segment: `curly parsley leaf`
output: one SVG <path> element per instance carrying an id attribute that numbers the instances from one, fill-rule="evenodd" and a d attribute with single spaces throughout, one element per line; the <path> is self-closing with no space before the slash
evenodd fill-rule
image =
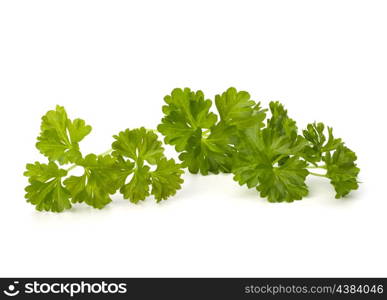
<path id="1" fill-rule="evenodd" d="M 69 192 L 62 184 L 62 178 L 67 175 L 67 171 L 63 169 L 58 168 L 57 164 L 53 162 L 49 162 L 48 164 L 42 164 L 38 162 L 34 164 L 27 164 L 26 169 L 25 176 L 29 177 L 29 185 L 25 188 L 26 193 L 25 197 L 27 201 L 36 206 L 37 211 L 44 211 L 61 212 L 67 209 L 71 208 L 70 197 L 71 196 Z"/>
<path id="2" fill-rule="evenodd" d="M 144 200 L 151 194 L 153 194 L 157 202 L 167 198 L 175 194 L 177 190 L 181 188 L 182 181 L 181 176 L 183 172 L 180 164 L 176 164 L 173 159 L 167 160 L 163 154 L 164 150 L 156 134 L 144 128 L 130 130 L 128 129 L 113 137 L 117 140 L 112 144 L 113 154 L 118 159 L 127 162 L 133 162 L 134 167 L 132 179 L 126 184 L 126 177 L 121 186 L 120 191 L 124 197 L 134 203 Z M 155 166 L 156 170 L 151 170 L 151 166 Z M 150 186 L 152 186 L 152 190 L 150 193 Z"/>
<path id="3" fill-rule="evenodd" d="M 51 160 L 57 160 L 61 165 L 71 162 L 75 162 L 82 157 L 79 148 L 79 142 L 87 135 L 91 132 L 91 126 L 87 125 L 84 120 L 79 119 L 71 120 L 69 119 L 63 106 L 57 106 L 55 110 L 50 110 L 42 117 L 41 132 L 36 145 L 37 148 L 40 152 Z"/>
<path id="4" fill-rule="evenodd" d="M 227 173 L 231 172 L 231 155 L 235 149 L 230 144 L 230 138 L 234 133 L 233 129 L 223 123 L 219 123 L 211 128 L 211 131 L 204 135 L 199 131 L 189 139 L 187 150 L 180 154 L 179 159 L 183 162 L 183 166 L 188 168 L 191 173 L 196 174 L 199 172 L 203 175 L 207 175 L 210 173 L 217 174 L 221 172 Z"/>
<path id="5" fill-rule="evenodd" d="M 114 136 L 116 140 L 112 146 L 116 154 L 130 158 L 135 161 L 142 163 L 145 161 L 153 165 L 163 156 L 164 150 L 161 143 L 158 139 L 156 134 L 142 127 L 142 128 L 131 130 L 127 129 Z"/>
<path id="6" fill-rule="evenodd" d="M 150 195 L 149 190 L 149 186 L 151 183 L 150 179 L 149 166 L 140 166 L 135 169 L 133 176 L 129 182 L 123 185 L 120 189 L 121 194 L 123 195 L 125 199 L 129 199 L 133 203 L 137 203 L 146 199 Z"/>
<path id="7" fill-rule="evenodd" d="M 290 202 L 301 199 L 309 193 L 305 181 L 306 177 L 309 173 L 306 168 L 307 164 L 296 155 L 303 146 L 293 141 L 285 136 L 280 136 L 270 128 L 266 128 L 255 132 L 255 135 L 251 132 L 245 135 L 243 143 L 239 145 L 239 150 L 234 157 L 234 169 L 233 167 L 234 179 L 241 185 L 245 184 L 250 188 L 255 187 L 260 193 L 262 197 L 268 197 L 269 202 Z"/>
<path id="8" fill-rule="evenodd" d="M 267 127 L 274 131 L 276 135 L 281 136 L 286 136 L 290 138 L 295 139 L 298 135 L 298 129 L 295 121 L 288 116 L 288 112 L 280 102 L 276 101 L 275 102 L 271 101 L 269 105 L 271 114 L 271 118 L 267 122 Z"/>
<path id="9" fill-rule="evenodd" d="M 336 193 L 336 198 L 341 198 L 349 194 L 353 190 L 358 189 L 359 185 L 357 179 L 357 177 L 360 171 L 355 162 L 357 158 L 356 154 L 351 150 L 343 145 L 339 145 L 333 153 L 333 155 L 329 152 L 322 158 L 326 165 L 327 172 L 326 176 L 330 179 L 331 184 L 334 186 Z"/>
<path id="10" fill-rule="evenodd" d="M 268 168 L 261 173 L 260 180 L 257 190 L 260 191 L 261 197 L 267 197 L 270 202 L 292 202 L 295 200 L 300 200 L 308 194 L 308 189 L 305 183 L 305 179 L 309 173 L 306 169 L 306 162 L 294 156 L 285 161 L 281 166 Z"/>
<path id="11" fill-rule="evenodd" d="M 229 153 L 232 147 L 229 147 L 230 136 L 228 126 L 216 124 L 218 118 L 215 114 L 209 111 L 212 105 L 211 100 L 205 100 L 203 92 L 199 91 L 193 93 L 189 88 L 173 90 L 170 96 L 169 95 L 164 98 L 167 105 L 163 106 L 163 111 L 165 115 L 157 129 L 164 135 L 166 144 L 175 145 L 176 151 L 182 152 L 179 157 L 185 167 L 192 173 L 199 173 L 206 175 L 209 173 L 230 172 L 230 160 Z"/>
<path id="12" fill-rule="evenodd" d="M 152 188 L 151 192 L 154 196 L 157 202 L 164 200 L 176 194 L 176 191 L 180 189 L 183 182 L 183 180 L 181 177 L 184 172 L 181 168 L 181 165 L 176 163 L 173 159 L 166 160 L 168 159 L 163 158 L 158 162 L 156 170 L 150 173 Z"/>
<path id="13" fill-rule="evenodd" d="M 269 154 L 273 154 L 280 164 L 286 159 L 286 155 L 295 155 L 300 156 L 307 144 L 307 141 L 302 136 L 298 134 L 298 129 L 295 121 L 289 117 L 287 111 L 281 103 L 277 102 L 270 102 L 269 106 L 271 114 L 271 118 L 267 120 L 266 128 L 263 129 L 263 137 L 265 140 L 264 145 L 272 143 L 277 153 L 272 152 L 271 148 L 266 146 L 266 150 Z M 280 160 L 277 155 L 282 155 Z"/>
<path id="14" fill-rule="evenodd" d="M 221 95 L 217 95 L 215 101 L 220 117 L 219 123 L 217 116 L 209 111 L 212 104 L 211 100 L 205 100 L 202 91 L 192 92 L 187 88 L 183 90 L 179 89 L 173 90 L 171 95 L 165 97 L 166 106 L 163 106 L 163 111 L 165 115 L 157 129 L 165 136 L 165 143 L 175 145 L 176 150 L 181 153 L 179 157 L 183 163 L 183 167 L 187 167 L 190 172 L 195 174 L 200 172 L 203 175 L 222 172 L 227 173 L 231 172 L 232 164 L 231 156 L 235 149 L 234 145 L 238 138 L 238 131 L 253 125 L 255 126 L 262 127 L 265 116 L 265 110 L 260 109 L 260 104 L 255 103 L 247 92 L 239 92 L 234 88 L 230 88 Z"/>
<path id="15" fill-rule="evenodd" d="M 282 104 L 275 102 L 270 103 L 271 118 L 267 120 L 267 126 L 261 129 L 257 126 L 248 129 L 243 132 L 241 136 L 240 142 L 237 146 L 237 151 L 234 155 L 233 167 L 234 179 L 241 185 L 246 184 L 249 188 L 256 187 L 262 197 L 267 197 L 270 202 L 290 202 L 301 199 L 308 194 L 308 190 L 305 181 L 307 175 L 309 174 L 306 162 L 300 159 L 299 155 L 305 147 L 306 142 L 302 137 L 297 134 L 297 127 L 295 122 L 288 117 L 287 113 Z"/>
<path id="16" fill-rule="evenodd" d="M 71 193 L 73 203 L 81 203 L 83 202 L 95 208 L 101 209 L 102 208 L 112 201 L 110 196 L 116 192 L 126 177 L 132 172 L 133 164 L 126 162 L 118 162 L 112 155 L 98 156 L 94 154 L 88 154 L 83 160 L 79 162 L 79 166 L 84 167 L 84 174 L 81 176 L 71 176 L 64 181 L 65 186 Z"/>
<path id="17" fill-rule="evenodd" d="M 209 111 L 213 102 L 206 100 L 202 91 L 193 92 L 189 88 L 181 89 L 177 88 L 172 91 L 171 95 L 167 95 L 164 99 L 167 105 L 163 105 L 162 109 L 165 116 L 157 129 L 164 135 L 166 144 L 175 145 L 176 151 L 180 152 L 187 149 L 188 142 L 192 136 L 196 134 L 198 130 L 209 129 L 217 122 L 217 116 L 213 113 Z"/>
<path id="18" fill-rule="evenodd" d="M 239 129 L 244 129 L 249 128 L 253 126 L 257 126 L 261 127 L 265 126 L 263 122 L 266 116 L 265 110 L 261 109 L 259 102 L 258 104 L 253 100 L 251 100 L 249 92 L 241 91 L 238 92 L 235 88 L 232 87 L 220 95 L 215 95 L 215 103 L 220 116 L 220 120 L 229 125 L 235 126 Z"/>
<path id="19" fill-rule="evenodd" d="M 359 184 L 357 178 L 360 170 L 355 163 L 357 159 L 356 154 L 351 150 L 345 146 L 343 141 L 339 138 L 334 138 L 332 128 L 328 126 L 328 137 L 324 134 L 325 125 L 322 123 L 307 124 L 307 128 L 302 132 L 309 144 L 305 148 L 302 155 L 305 160 L 313 164 L 314 167 L 327 170 L 326 171 L 325 177 L 329 178 L 336 191 L 336 198 L 340 198 L 346 196 L 353 190 L 358 189 Z M 317 163 L 324 162 L 321 166 Z"/>
<path id="20" fill-rule="evenodd" d="M 322 123 L 307 124 L 307 129 L 303 130 L 303 135 L 309 143 L 305 148 L 303 157 L 309 162 L 314 163 L 312 164 L 317 165 L 316 163 L 321 161 L 324 153 L 329 152 L 336 149 L 343 144 L 342 139 L 337 139 L 333 137 L 333 129 L 330 127 L 328 127 L 328 141 L 324 133 L 325 125 Z"/>

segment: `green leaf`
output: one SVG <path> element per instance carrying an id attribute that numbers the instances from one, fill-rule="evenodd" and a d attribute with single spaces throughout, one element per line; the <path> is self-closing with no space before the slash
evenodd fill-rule
<path id="1" fill-rule="evenodd" d="M 70 197 L 70 193 L 62 184 L 62 177 L 67 176 L 67 171 L 59 168 L 54 162 L 49 162 L 49 164 L 42 164 L 37 162 L 34 164 L 27 164 L 26 169 L 25 176 L 29 177 L 29 185 L 25 188 L 26 193 L 25 197 L 27 201 L 36 206 L 37 211 L 43 211 L 61 212 L 67 209 L 71 208 Z"/>
<path id="2" fill-rule="evenodd" d="M 336 149 L 343 144 L 342 139 L 337 139 L 333 137 L 333 131 L 331 127 L 328 127 L 328 142 L 324 133 L 325 125 L 322 123 L 314 123 L 312 124 L 308 124 L 306 130 L 303 130 L 303 134 L 305 138 L 310 144 L 305 147 L 303 156 L 306 160 L 316 165 L 316 163 L 321 161 L 323 153 L 329 152 Z"/>
<path id="3" fill-rule="evenodd" d="M 42 117 L 41 132 L 36 146 L 40 152 L 51 160 L 56 160 L 61 164 L 65 164 L 71 162 L 75 162 L 81 158 L 81 154 L 79 150 L 79 142 L 87 135 L 91 132 L 91 126 L 85 124 L 85 121 L 80 119 L 70 120 L 63 106 L 57 106 L 55 110 L 50 110 Z"/>
<path id="4" fill-rule="evenodd" d="M 360 171 L 355 162 L 357 158 L 356 154 L 351 150 L 343 145 L 339 145 L 332 155 L 329 151 L 323 158 L 323 160 L 326 164 L 327 172 L 326 176 L 330 179 L 331 184 L 334 186 L 336 193 L 336 198 L 340 198 L 345 196 L 349 194 L 352 190 L 356 190 L 359 186 L 357 178 Z"/>
<path id="5" fill-rule="evenodd" d="M 120 162 L 110 155 L 101 156 L 97 156 L 93 154 L 89 154 L 78 164 L 84 168 L 84 174 L 81 176 L 71 176 L 63 182 L 71 194 L 73 203 L 80 203 L 84 202 L 92 207 L 100 209 L 104 207 L 112 201 L 110 195 L 114 194 L 123 183 L 126 177 L 132 172 L 133 164 L 126 162 Z"/>
<path id="6" fill-rule="evenodd" d="M 144 200 L 150 195 L 150 185 L 152 185 L 152 193 L 158 202 L 175 194 L 177 189 L 179 189 L 182 182 L 181 175 L 183 172 L 180 164 L 176 164 L 173 160 L 167 160 L 163 154 L 164 150 L 161 143 L 158 139 L 156 134 L 141 127 L 140 129 L 126 130 L 115 136 L 116 141 L 113 142 L 112 147 L 114 151 L 113 154 L 117 159 L 123 162 L 133 161 L 134 168 L 132 177 L 127 184 L 126 179 L 122 182 L 120 190 L 124 197 L 134 203 Z M 150 167 L 156 165 L 156 170 L 152 171 Z M 145 165 L 147 162 L 150 166 Z"/>
<path id="7" fill-rule="evenodd" d="M 129 199 L 133 203 L 138 203 L 138 202 L 146 199 L 150 195 L 149 188 L 150 183 L 151 185 L 150 172 L 150 166 L 138 166 L 135 170 L 132 178 L 129 183 L 125 184 L 121 187 L 120 191 L 123 195 L 125 199 Z"/>
<path id="8" fill-rule="evenodd" d="M 217 121 L 217 116 L 211 112 L 209 112 L 212 102 L 204 99 L 204 95 L 202 91 L 193 92 L 188 88 L 183 89 L 174 89 L 171 94 L 165 97 L 164 101 L 168 104 L 162 107 L 165 116 L 158 127 L 158 131 L 164 135 L 166 144 L 175 145 L 176 151 L 180 152 L 187 149 L 189 146 L 189 141 L 192 136 L 196 135 L 199 130 L 211 128 Z"/>
<path id="9" fill-rule="evenodd" d="M 308 194 L 308 189 L 305 183 L 305 179 L 309 173 L 306 169 L 306 162 L 294 156 L 287 160 L 283 165 L 276 167 L 271 167 L 267 169 L 261 169 L 260 180 L 257 190 L 260 191 L 261 197 L 267 197 L 270 202 L 292 202 L 295 200 L 300 200 Z"/>
<path id="10" fill-rule="evenodd" d="M 147 131 L 143 126 L 142 128 L 136 129 L 131 130 L 127 129 L 114 136 L 116 140 L 112 145 L 114 151 L 113 155 L 118 156 L 120 155 L 126 157 L 130 158 L 138 163 L 142 164 L 145 161 L 153 165 L 163 156 L 164 149 L 163 149 L 162 144 L 158 139 L 157 135 L 151 131 Z"/>
<path id="11" fill-rule="evenodd" d="M 164 158 L 158 162 L 156 170 L 150 173 L 152 185 L 152 190 L 151 192 L 154 196 L 157 202 L 164 200 L 171 196 L 175 195 L 177 190 L 181 189 L 181 185 L 184 181 L 181 177 L 184 172 L 181 168 L 180 164 L 178 164 L 172 159 L 168 160 Z"/>
<path id="12" fill-rule="evenodd" d="M 234 170 L 234 180 L 238 181 L 240 185 L 246 184 L 249 188 L 256 187 L 262 197 L 267 197 L 270 202 L 290 202 L 301 199 L 309 193 L 305 181 L 306 177 L 309 173 L 306 169 L 306 163 L 295 156 L 292 157 L 286 160 L 284 164 L 275 166 L 265 155 L 258 155 L 254 157 L 240 157 L 237 166 Z"/>
<path id="13" fill-rule="evenodd" d="M 296 123 L 293 119 L 289 118 L 287 111 L 282 104 L 277 101 L 275 102 L 270 102 L 269 107 L 270 105 L 271 118 L 267 122 L 267 127 L 271 129 L 278 136 L 286 136 L 293 139 L 298 135 L 298 131 Z"/>
<path id="14" fill-rule="evenodd" d="M 221 122 L 211 128 L 208 136 L 203 135 L 199 129 L 194 136 L 192 136 L 188 142 L 188 150 L 180 154 L 179 159 L 183 162 L 183 166 L 188 168 L 191 173 L 195 174 L 199 172 L 203 175 L 206 175 L 210 173 L 217 174 L 221 172 L 227 173 L 231 172 L 231 156 L 234 150 L 233 146 L 230 145 L 231 140 L 230 139 L 234 133 L 234 128 Z"/>
<path id="15" fill-rule="evenodd" d="M 67 171 L 63 169 L 58 168 L 58 167 L 54 162 L 50 162 L 47 164 L 43 164 L 39 162 L 35 162 L 34 164 L 27 164 L 26 167 L 26 171 L 24 172 L 24 176 L 26 176 L 33 180 L 42 181 L 40 182 L 45 182 L 50 179 L 55 178 L 59 178 L 63 177 L 67 175 Z"/>
<path id="16" fill-rule="evenodd" d="M 256 104 L 255 101 L 251 100 L 249 92 L 241 91 L 238 92 L 235 88 L 231 87 L 227 91 L 220 95 L 215 95 L 215 103 L 220 116 L 221 121 L 229 125 L 235 126 L 239 129 L 244 129 L 249 128 L 253 126 L 257 126 L 260 128 L 264 126 L 263 120 L 265 119 L 266 115 L 265 110 L 260 109 L 260 103 Z"/>
<path id="17" fill-rule="evenodd" d="M 220 114 L 221 121 L 217 123 L 217 116 L 209 111 L 213 102 L 209 100 L 204 100 L 204 94 L 200 91 L 195 93 L 186 88 L 185 90 L 177 89 L 173 90 L 171 96 L 166 96 L 164 101 L 168 104 L 162 108 L 165 115 L 157 129 L 165 136 L 165 143 L 175 145 L 176 150 L 181 153 L 179 157 L 183 163 L 183 167 L 187 167 L 190 172 L 195 174 L 199 172 L 204 175 L 211 173 L 216 174 L 220 172 L 230 173 L 231 169 L 231 156 L 234 150 L 234 145 L 237 139 L 237 129 L 249 126 L 254 123 L 262 126 L 265 115 L 264 111 L 254 101 L 250 100 L 250 96 L 245 92 L 238 92 L 233 88 L 231 88 L 221 95 L 216 96 L 216 104 Z"/>
<path id="18" fill-rule="evenodd" d="M 328 139 L 324 133 L 325 125 L 322 123 L 307 124 L 307 129 L 302 132 L 309 144 L 305 148 L 302 155 L 307 161 L 320 168 L 325 168 L 328 172 L 324 175 L 329 178 L 336 191 L 336 198 L 340 198 L 346 196 L 353 190 L 357 190 L 359 185 L 357 178 L 360 171 L 355 162 L 357 159 L 356 154 L 351 150 L 344 146 L 344 142 L 338 138 L 334 138 L 332 128 L 328 127 Z M 322 161 L 326 164 L 318 166 L 318 162 Z"/>
<path id="19" fill-rule="evenodd" d="M 305 140 L 301 137 L 297 135 L 297 128 L 295 122 L 288 118 L 283 106 L 273 102 L 270 107 L 272 114 L 272 118 L 268 120 L 266 128 L 262 129 L 255 127 L 250 128 L 244 131 L 241 136 L 240 142 L 237 146 L 238 151 L 234 154 L 233 167 L 234 179 L 241 185 L 246 184 L 249 188 L 256 187 L 262 197 L 267 197 L 270 202 L 290 202 L 301 199 L 309 193 L 305 181 L 306 177 L 309 173 L 306 169 L 307 164 L 303 160 L 299 159 L 299 154 L 305 147 Z"/>

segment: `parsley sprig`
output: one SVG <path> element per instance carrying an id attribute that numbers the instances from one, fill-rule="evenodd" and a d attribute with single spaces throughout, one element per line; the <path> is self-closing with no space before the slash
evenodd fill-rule
<path id="1" fill-rule="evenodd" d="M 173 90 L 171 94 L 164 98 L 166 104 L 163 108 L 164 116 L 158 129 L 164 136 L 165 143 L 174 145 L 176 150 L 181 153 L 179 157 L 191 173 L 200 173 L 204 175 L 211 173 L 232 172 L 235 181 L 250 188 L 254 188 L 271 202 L 291 202 L 302 199 L 309 193 L 305 178 L 310 175 L 328 178 L 336 191 L 336 198 L 342 198 L 358 188 L 358 179 L 359 169 L 356 164 L 356 154 L 346 146 L 342 140 L 333 137 L 333 130 L 329 126 L 325 134 L 325 125 L 321 123 L 308 124 L 306 129 L 300 135 L 296 122 L 288 116 L 288 112 L 280 102 L 270 102 L 268 111 L 261 108 L 261 104 L 253 101 L 248 93 L 231 88 L 222 94 L 214 96 L 218 114 L 209 111 L 213 101 L 206 99 L 201 91 L 194 92 L 186 88 Z M 325 173 L 319 173 L 313 169 L 325 170 Z"/>
<path id="2" fill-rule="evenodd" d="M 202 91 L 193 92 L 188 88 L 183 89 L 174 89 L 171 94 L 164 98 L 166 105 L 162 107 L 164 113 L 164 117 L 158 127 L 158 131 L 163 134 L 165 143 L 175 146 L 176 151 L 181 153 L 179 157 L 183 164 L 190 172 L 195 174 L 200 172 L 203 176 L 211 173 L 218 174 L 219 172 L 230 173 L 233 167 L 232 159 L 232 155 L 235 151 L 236 140 L 239 131 L 255 126 L 262 127 L 265 116 L 265 110 L 262 110 L 259 103 L 257 104 L 250 99 L 250 95 L 246 92 L 237 92 L 236 88 L 231 88 L 221 95 L 216 96 L 215 103 L 219 113 L 219 117 L 211 111 L 212 101 L 205 98 Z"/>
<path id="3" fill-rule="evenodd" d="M 80 119 L 70 120 L 64 108 L 58 105 L 55 110 L 50 110 L 42 118 L 41 132 L 36 145 L 39 151 L 49 159 L 47 164 L 36 162 L 32 164 L 27 164 L 25 174 L 29 179 L 29 184 L 26 188 L 26 200 L 35 205 L 37 210 L 44 211 L 61 212 L 72 207 L 73 203 L 84 203 L 95 208 L 102 209 L 112 201 L 111 196 L 119 190 L 125 198 L 136 204 L 152 194 L 158 203 L 159 202 L 175 194 L 183 182 L 181 177 L 184 172 L 179 163 L 165 157 L 162 145 L 155 133 L 144 128 L 123 131 L 116 135 L 111 149 L 101 155 L 89 154 L 83 157 L 78 143 L 91 132 L 91 127 Z M 77 176 L 68 174 L 75 168 L 83 169 L 83 175 Z M 60 167 L 69 163 L 73 164 L 67 168 Z"/>
<path id="4" fill-rule="evenodd" d="M 41 130 L 36 147 L 48 159 L 48 163 L 27 164 L 24 175 L 28 177 L 29 184 L 26 188 L 26 199 L 40 211 L 61 212 L 72 207 L 73 203 L 83 203 L 98 209 L 103 208 L 112 201 L 111 197 L 118 192 L 132 203 L 138 203 L 152 195 L 158 203 L 176 194 L 183 182 L 182 176 L 186 167 L 192 173 L 205 175 L 231 172 L 235 181 L 250 188 L 254 188 L 271 202 L 292 202 L 308 195 L 307 176 L 311 175 L 328 178 L 336 193 L 336 198 L 344 197 L 359 187 L 358 175 L 360 170 L 356 165 L 357 155 L 346 146 L 342 139 L 333 137 L 333 129 L 321 123 L 312 123 L 300 132 L 296 122 L 288 116 L 288 112 L 280 102 L 270 102 L 268 110 L 261 107 L 261 103 L 252 100 L 249 93 L 230 88 L 223 93 L 215 96 L 214 102 L 217 113 L 211 112 L 213 101 L 205 97 L 203 92 L 177 88 L 164 98 L 165 104 L 162 108 L 164 115 L 157 129 L 164 137 L 164 142 L 175 147 L 181 163 L 165 157 L 162 143 L 158 138 L 157 131 L 143 128 L 127 129 L 113 136 L 112 148 L 101 154 L 82 154 L 79 144 L 93 129 L 82 119 L 70 120 L 63 106 L 49 111 L 42 117 Z M 81 175 L 70 175 L 77 168 L 82 170 Z"/>

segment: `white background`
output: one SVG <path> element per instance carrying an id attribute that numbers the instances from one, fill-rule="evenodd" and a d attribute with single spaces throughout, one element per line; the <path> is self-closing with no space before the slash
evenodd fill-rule
<path id="1" fill-rule="evenodd" d="M 14 1 L 0 1 L 0 131 L 1 135 L 0 276 L 387 276 L 386 122 L 387 78 L 387 1 L 208 1 Z M 290 204 L 270 204 L 253 190 L 238 186 L 230 175 L 200 176 L 185 175 L 185 186 L 176 196 L 158 205 L 150 198 L 136 206 L 116 195 L 113 202 L 103 211 L 80 205 L 62 214 L 36 212 L 24 199 L 24 190 L 27 180 L 22 176 L 26 162 L 46 161 L 34 147 L 42 115 L 57 104 L 64 105 L 72 118 L 81 117 L 94 127 L 81 146 L 85 152 L 101 153 L 110 147 L 111 136 L 121 130 L 143 126 L 155 129 L 160 119 L 163 97 L 174 88 L 186 86 L 203 90 L 209 98 L 231 86 L 249 91 L 253 98 L 267 105 L 270 100 L 281 100 L 301 127 L 316 120 L 333 126 L 336 136 L 343 138 L 359 157 L 361 188 L 346 199 L 337 200 L 329 183 L 321 178 L 309 179 L 310 195 L 303 200 Z M 168 155 L 177 157 L 172 148 L 168 147 Z"/>

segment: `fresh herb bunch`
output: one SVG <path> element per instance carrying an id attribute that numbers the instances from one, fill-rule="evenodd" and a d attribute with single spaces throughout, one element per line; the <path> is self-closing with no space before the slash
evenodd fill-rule
<path id="1" fill-rule="evenodd" d="M 211 173 L 218 174 L 219 172 L 230 173 L 233 168 L 232 158 L 239 135 L 239 132 L 254 126 L 259 127 L 264 127 L 263 121 L 265 118 L 265 110 L 261 109 L 260 103 L 255 103 L 247 92 L 237 92 L 235 88 L 230 88 L 221 95 L 217 95 L 215 99 L 216 107 L 219 113 L 219 117 L 210 111 L 212 105 L 212 101 L 205 98 L 202 91 L 193 92 L 188 88 L 183 89 L 174 89 L 171 94 L 164 98 L 167 105 L 161 107 L 165 115 L 157 129 L 161 133 L 165 136 L 165 143 L 175 146 L 176 151 L 181 153 L 179 157 L 183 164 L 190 172 L 195 174 L 199 172 L 203 175 Z"/>
<path id="2" fill-rule="evenodd" d="M 70 120 L 64 108 L 58 105 L 55 110 L 48 111 L 46 115 L 42 117 L 41 131 L 36 147 L 49 160 L 47 164 L 36 162 L 32 164 L 27 164 L 25 174 L 29 179 L 29 184 L 26 188 L 26 200 L 35 205 L 37 210 L 43 211 L 61 212 L 72 207 L 72 203 L 84 203 L 95 208 L 101 209 L 111 202 L 111 196 L 119 190 L 125 198 L 136 204 L 152 194 L 157 202 L 165 199 L 175 194 L 183 182 L 181 176 L 184 172 L 179 164 L 172 159 L 167 159 L 164 155 L 164 150 L 156 134 L 144 128 L 123 131 L 116 136 L 111 149 L 101 155 L 89 154 L 83 157 L 80 151 L 79 142 L 91 132 L 91 127 L 80 119 Z M 82 176 L 68 176 L 70 171 L 77 167 L 83 168 Z M 69 163 L 74 164 L 65 169 L 59 166 Z"/>
<path id="3" fill-rule="evenodd" d="M 111 196 L 118 191 L 127 199 L 134 203 L 144 200 L 152 194 L 157 202 L 171 197 L 181 188 L 183 168 L 187 168 L 193 174 L 199 173 L 203 175 L 223 173 L 233 173 L 235 181 L 250 188 L 256 188 L 262 197 L 267 197 L 270 202 L 291 202 L 302 199 L 309 193 L 305 180 L 310 175 L 328 178 L 336 191 L 336 198 L 344 197 L 359 187 L 358 176 L 360 169 L 356 166 L 357 155 L 346 146 L 342 140 L 333 136 L 333 130 L 322 123 L 308 124 L 306 129 L 300 133 L 294 120 L 289 117 L 287 111 L 280 102 L 270 102 L 268 110 L 264 109 L 250 97 L 249 93 L 231 88 L 214 98 L 217 114 L 210 111 L 212 104 L 211 99 L 206 99 L 202 91 L 195 92 L 186 88 L 174 90 L 164 98 L 166 104 L 162 108 L 164 115 L 157 129 L 164 137 L 165 143 L 176 147 L 181 164 L 165 157 L 163 145 L 154 131 L 141 128 L 131 130 L 127 129 L 113 136 L 112 148 L 101 155 L 89 154 L 83 157 L 79 144 L 93 129 L 82 119 L 70 120 L 64 108 L 59 106 L 42 117 L 41 131 L 36 147 L 48 160 L 47 165 L 39 162 L 27 164 L 25 174 L 29 179 L 29 184 L 26 188 L 26 199 L 40 211 L 61 212 L 72 207 L 72 203 L 83 203 L 101 209 L 111 202 Z M 84 170 L 81 176 L 69 175 L 70 171 L 78 167 Z M 316 174 L 315 169 L 324 171 Z M 66 169 L 61 166 L 70 164 Z"/>
<path id="4" fill-rule="evenodd" d="M 255 103 L 247 92 L 230 88 L 222 94 L 215 96 L 215 102 L 219 117 L 210 111 L 212 100 L 204 100 L 204 94 L 200 91 L 194 92 L 187 88 L 173 90 L 171 94 L 164 98 L 166 104 L 163 108 L 164 117 L 157 129 L 165 136 L 164 142 L 175 146 L 176 151 L 181 152 L 179 157 L 191 173 L 199 172 L 204 175 L 211 173 L 233 172 L 235 181 L 250 188 L 256 188 L 262 197 L 267 197 L 270 202 L 291 202 L 302 199 L 308 194 L 308 188 L 305 182 L 308 174 L 328 178 L 335 189 L 337 198 L 343 197 L 358 188 L 358 177 L 359 169 L 356 165 L 357 155 L 343 144 L 342 140 L 333 137 L 332 128 L 328 128 L 328 138 L 324 130 L 326 126 L 322 123 L 310 124 L 299 134 L 296 122 L 288 116 L 287 110 L 278 102 L 269 102 L 270 117 L 264 122 L 267 111 L 261 108 L 260 103 Z M 311 169 L 323 169 L 326 174 L 314 173 Z"/>

